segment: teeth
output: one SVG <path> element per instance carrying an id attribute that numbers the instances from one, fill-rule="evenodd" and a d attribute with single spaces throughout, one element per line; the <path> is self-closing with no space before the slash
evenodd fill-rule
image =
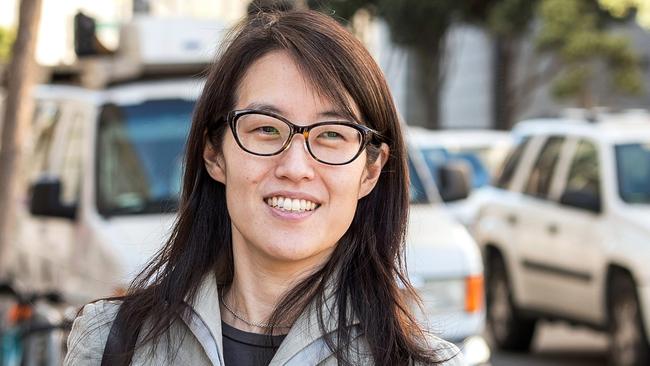
<path id="1" fill-rule="evenodd" d="M 282 197 L 272 197 L 265 200 L 269 206 L 278 208 L 287 211 L 310 211 L 315 210 L 318 205 L 314 202 L 309 201 L 304 199 L 294 199 Z"/>

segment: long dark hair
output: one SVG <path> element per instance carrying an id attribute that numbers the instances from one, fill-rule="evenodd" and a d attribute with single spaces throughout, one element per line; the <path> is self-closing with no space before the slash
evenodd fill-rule
<path id="1" fill-rule="evenodd" d="M 137 332 L 145 321 L 149 324 L 139 343 L 154 342 L 167 331 L 179 314 L 188 311 L 184 303 L 185 298 L 194 299 L 203 277 L 212 271 L 220 287 L 228 286 L 232 282 L 234 270 L 231 236 L 231 223 L 226 205 L 225 186 L 209 177 L 204 164 L 203 151 L 209 142 L 218 152 L 227 129 L 222 117 L 234 107 L 237 88 L 244 74 L 251 64 L 269 52 L 280 50 L 288 53 L 318 92 L 352 113 L 349 97 L 357 104 L 363 122 L 380 133 L 391 150 L 377 184 L 370 194 L 360 200 L 351 226 L 340 240 L 326 264 L 289 291 L 277 306 L 271 317 L 272 322 L 288 318 L 312 302 L 321 310 L 326 283 L 334 286 L 339 324 L 349 324 L 350 313 L 356 315 L 376 365 L 399 365 L 414 361 L 437 363 L 436 351 L 427 347 L 425 334 L 409 310 L 417 296 L 406 275 L 403 258 L 409 199 L 405 147 L 392 98 L 380 69 L 360 42 L 343 27 L 327 16 L 313 11 L 292 10 L 284 12 L 262 12 L 249 16 L 233 30 L 214 64 L 210 66 L 204 88 L 196 106 L 186 151 L 183 185 L 177 221 L 165 246 L 133 282 L 126 295 L 121 297 L 123 318 L 118 326 L 125 343 L 139 336 Z M 326 337 L 340 364 L 349 364 L 351 359 L 345 346 L 353 339 L 348 327 L 340 326 L 335 335 Z M 376 159 L 379 150 L 374 146 L 368 148 L 368 161 Z M 319 312 L 319 326 L 325 330 L 326 315 Z"/>

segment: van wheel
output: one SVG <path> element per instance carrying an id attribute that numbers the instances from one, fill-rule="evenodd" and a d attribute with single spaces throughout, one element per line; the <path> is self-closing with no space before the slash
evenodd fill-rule
<path id="1" fill-rule="evenodd" d="M 505 350 L 518 351 L 526 351 L 530 348 L 536 325 L 536 319 L 525 318 L 518 315 L 513 304 L 510 288 L 504 264 L 501 258 L 496 257 L 491 260 L 490 270 L 488 274 L 486 301 L 487 309 L 487 322 L 494 341 L 498 347 Z"/>
<path id="2" fill-rule="evenodd" d="M 610 355 L 609 364 L 614 365 L 623 366 L 646 365 L 650 365 L 650 352 L 647 339 L 643 325 L 642 316 L 637 297 L 634 283 L 628 276 L 618 275 L 612 281 L 610 285 Z"/>

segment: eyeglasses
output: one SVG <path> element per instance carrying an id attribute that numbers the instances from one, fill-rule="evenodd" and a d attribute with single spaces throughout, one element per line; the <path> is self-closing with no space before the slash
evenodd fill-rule
<path id="1" fill-rule="evenodd" d="M 296 125 L 280 115 L 265 111 L 247 109 L 231 111 L 227 116 L 227 121 L 239 146 L 245 151 L 254 155 L 263 156 L 271 156 L 279 154 L 289 147 L 294 134 L 300 134 L 304 136 L 307 149 L 312 157 L 319 162 L 330 165 L 342 165 L 350 163 L 358 157 L 371 140 L 378 139 L 380 135 L 372 129 L 359 124 L 345 121 L 333 121 L 321 122 L 306 126 Z"/>

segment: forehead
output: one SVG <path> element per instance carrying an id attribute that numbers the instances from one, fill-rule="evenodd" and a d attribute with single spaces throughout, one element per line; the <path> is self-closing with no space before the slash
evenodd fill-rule
<path id="1" fill-rule="evenodd" d="M 349 115 L 344 108 L 330 98 L 324 96 L 297 64 L 287 51 L 273 51 L 256 60 L 246 71 L 237 89 L 235 103 L 235 109 L 253 108 L 260 105 L 272 106 L 276 111 L 288 118 L 303 119 L 309 120 L 315 118 L 319 115 L 330 114 L 344 116 Z M 359 109 L 347 92 L 344 96 L 357 118 Z"/>

